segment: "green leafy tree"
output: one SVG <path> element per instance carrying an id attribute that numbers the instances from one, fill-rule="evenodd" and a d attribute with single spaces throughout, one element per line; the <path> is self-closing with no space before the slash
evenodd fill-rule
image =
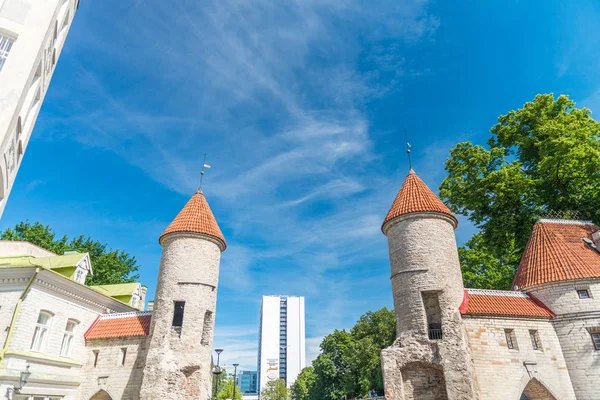
<path id="1" fill-rule="evenodd" d="M 305 380 L 309 395 L 308 400 L 337 400 L 343 397 L 351 398 L 366 397 L 371 390 L 379 391 L 383 390 L 383 381 L 380 357 L 381 350 L 392 344 L 396 336 L 395 323 L 395 315 L 393 311 L 384 308 L 375 312 L 368 312 L 362 316 L 350 332 L 337 330 L 324 338 L 321 344 L 321 353 L 313 362 L 313 371 L 307 370 L 307 376 Z M 297 392 L 301 395 L 305 392 L 303 387 Z"/>
<path id="2" fill-rule="evenodd" d="M 303 369 L 296 379 L 296 380 L 291 388 L 291 396 L 292 400 L 310 400 L 310 393 L 315 383 L 317 377 L 312 366 L 310 366 Z"/>
<path id="3" fill-rule="evenodd" d="M 0 239 L 7 240 L 28 241 L 43 248 L 58 254 L 63 254 L 67 250 L 74 250 L 84 253 L 89 253 L 92 264 L 94 275 L 88 275 L 86 283 L 90 285 L 112 284 L 130 282 L 139 279 L 137 260 L 123 250 L 109 249 L 107 245 L 91 238 L 80 235 L 70 240 L 66 235 L 58 238 L 50 225 L 44 225 L 39 222 L 32 223 L 26 221 L 18 223 L 14 228 L 8 228 L 0 233 Z"/>
<path id="4" fill-rule="evenodd" d="M 217 396 L 217 400 L 241 400 L 242 398 L 242 394 L 239 389 L 239 386 L 235 385 L 235 399 L 234 398 L 234 377 L 224 378 L 219 384 L 219 392 Z M 221 374 L 224 375 L 226 374 Z"/>
<path id="5" fill-rule="evenodd" d="M 576 108 L 575 103 L 563 94 L 555 99 L 552 94 L 538 95 L 522 108 L 499 117 L 498 122 L 491 130 L 492 135 L 485 147 L 468 142 L 460 143 L 453 148 L 445 166 L 448 175 L 440 187 L 440 195 L 453 212 L 467 216 L 480 230 L 459 251 L 464 280 L 470 287 L 508 289 L 534 224 L 539 217 L 559 214 L 600 221 L 600 124 L 591 117 L 591 111 L 585 108 Z"/>
<path id="6" fill-rule="evenodd" d="M 276 380 L 268 382 L 265 387 L 261 392 L 260 396 L 261 400 L 291 400 L 290 391 L 287 389 L 285 380 L 281 379 Z"/>

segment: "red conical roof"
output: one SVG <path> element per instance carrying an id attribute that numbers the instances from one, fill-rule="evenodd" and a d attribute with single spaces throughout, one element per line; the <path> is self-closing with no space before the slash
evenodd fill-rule
<path id="1" fill-rule="evenodd" d="M 222 250 L 226 249 L 226 242 L 208 203 L 203 194 L 199 189 L 192 197 L 175 218 L 162 234 L 159 239 L 159 243 L 165 235 L 177 232 L 190 232 L 203 234 L 211 236 L 222 242 Z"/>
<path id="2" fill-rule="evenodd" d="M 448 215 L 455 221 L 455 226 L 459 223 L 450 210 L 446 206 L 427 186 L 417 175 L 412 169 L 411 169 L 395 199 L 382 225 L 382 231 L 388 222 L 402 215 L 418 212 L 436 212 Z"/>

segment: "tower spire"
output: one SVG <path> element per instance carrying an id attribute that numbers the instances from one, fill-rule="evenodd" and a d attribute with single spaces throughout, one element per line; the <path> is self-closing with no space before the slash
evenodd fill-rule
<path id="1" fill-rule="evenodd" d="M 406 128 L 404 131 L 407 149 L 406 151 L 407 153 L 408 158 L 409 166 L 410 171 L 413 171 L 412 167 L 411 156 L 411 152 L 410 147 L 411 149 L 411 144 L 409 143 Z"/>
<path id="2" fill-rule="evenodd" d="M 198 191 L 199 192 L 203 191 L 202 190 L 203 177 L 205 173 L 205 168 L 208 169 L 209 169 L 212 167 L 208 164 L 206 164 L 207 153 L 204 153 L 204 156 L 202 168 L 200 174 L 201 175 L 200 184 Z"/>

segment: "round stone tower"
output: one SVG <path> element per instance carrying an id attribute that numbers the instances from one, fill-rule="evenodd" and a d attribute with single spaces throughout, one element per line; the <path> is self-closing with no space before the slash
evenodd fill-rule
<path id="1" fill-rule="evenodd" d="M 159 242 L 163 248 L 150 332 L 149 345 L 140 397 L 144 399 L 192 399 L 209 400 L 211 396 L 211 359 L 220 259 L 221 253 L 226 247 L 226 242 L 202 192 L 198 190 L 160 237 Z"/>
<path id="2" fill-rule="evenodd" d="M 430 398 L 435 399 L 477 399 L 468 344 L 459 309 L 464 297 L 464 290 L 454 232 L 458 222 L 454 215 L 411 169 L 385 219 L 381 229 L 388 238 L 391 269 L 391 277 L 397 328 L 397 338 L 395 344 L 381 352 L 386 395 L 387 400 Z"/>

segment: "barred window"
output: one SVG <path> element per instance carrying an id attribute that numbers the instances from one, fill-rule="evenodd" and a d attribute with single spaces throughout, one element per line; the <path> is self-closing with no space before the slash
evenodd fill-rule
<path id="1" fill-rule="evenodd" d="M 517 350 L 518 348 L 517 339 L 516 341 L 516 336 L 513 329 L 505 329 L 505 335 L 508 348 Z"/>
<path id="2" fill-rule="evenodd" d="M 600 333 L 591 333 L 592 340 L 594 345 L 594 347 L 596 350 L 600 350 Z"/>
<path id="3" fill-rule="evenodd" d="M 10 52 L 14 42 L 14 40 L 5 36 L 0 35 L 0 71 L 1 71 Z"/>
<path id="4" fill-rule="evenodd" d="M 536 350 L 542 350 L 542 346 L 539 334 L 540 333 L 536 330 L 530 330 L 529 332 L 533 349 Z"/>

